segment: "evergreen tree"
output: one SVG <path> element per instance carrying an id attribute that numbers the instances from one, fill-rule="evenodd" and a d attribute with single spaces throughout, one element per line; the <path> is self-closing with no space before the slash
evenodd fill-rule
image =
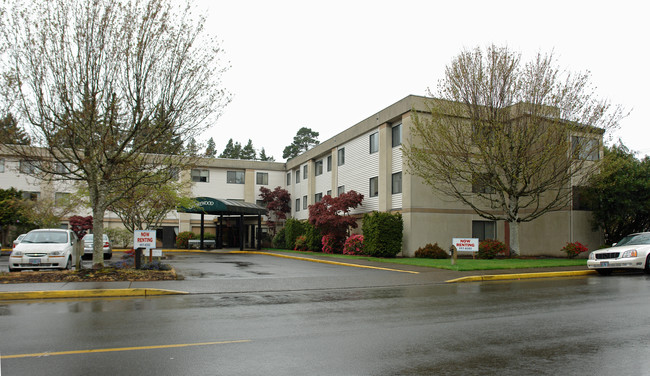
<path id="1" fill-rule="evenodd" d="M 256 158 L 256 152 L 253 146 L 252 141 L 253 140 L 249 139 L 247 144 L 241 150 L 241 152 L 239 158 L 245 160 L 255 160 Z"/>
<path id="2" fill-rule="evenodd" d="M 198 150 L 199 148 L 195 139 L 192 136 L 189 141 L 186 147 L 186 151 L 188 155 L 192 155 L 194 156 L 198 154 Z"/>
<path id="3" fill-rule="evenodd" d="M 207 145 L 204 156 L 207 157 L 213 158 L 216 157 L 216 146 L 214 141 L 212 137 L 208 140 Z"/>
<path id="4" fill-rule="evenodd" d="M 295 157 L 308 150 L 319 143 L 317 139 L 319 135 L 319 132 L 312 131 L 310 128 L 302 127 L 298 131 L 291 144 L 285 147 L 283 151 L 283 158 L 290 159 Z"/>
<path id="5" fill-rule="evenodd" d="M 19 127 L 18 123 L 11 113 L 8 113 L 4 118 L 0 119 L 0 144 L 6 144 L 29 145 L 30 143 L 30 139 L 25 132 L 21 127 Z"/>
<path id="6" fill-rule="evenodd" d="M 262 148 L 259 156 L 259 160 L 264 161 L 275 161 L 274 157 L 272 156 L 267 156 L 264 148 Z"/>

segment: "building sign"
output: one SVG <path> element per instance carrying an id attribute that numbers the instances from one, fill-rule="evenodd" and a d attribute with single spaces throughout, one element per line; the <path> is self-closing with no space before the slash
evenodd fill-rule
<path id="1" fill-rule="evenodd" d="M 156 230 L 134 230 L 134 248 L 155 248 L 156 242 Z"/>
<path id="2" fill-rule="evenodd" d="M 457 251 L 463 251 L 478 252 L 479 248 L 479 238 L 453 238 L 452 244 L 456 247 Z"/>
<path id="3" fill-rule="evenodd" d="M 147 249 L 143 252 L 143 256 L 148 257 L 161 257 L 163 256 L 162 249 L 158 248 L 159 249 Z"/>

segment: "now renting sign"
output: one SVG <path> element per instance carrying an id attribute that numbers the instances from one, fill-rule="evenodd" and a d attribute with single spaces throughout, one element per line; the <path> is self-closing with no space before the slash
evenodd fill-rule
<path id="1" fill-rule="evenodd" d="M 456 247 L 457 251 L 463 251 L 478 252 L 479 248 L 479 238 L 453 238 L 452 244 Z"/>
<path id="2" fill-rule="evenodd" d="M 155 248 L 156 244 L 156 230 L 134 230 L 134 249 L 139 248 Z"/>

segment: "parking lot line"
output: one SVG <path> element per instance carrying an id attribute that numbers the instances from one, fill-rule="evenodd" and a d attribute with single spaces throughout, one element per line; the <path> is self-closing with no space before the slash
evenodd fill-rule
<path id="1" fill-rule="evenodd" d="M 177 344 L 146 346 L 132 347 L 112 348 L 68 351 L 50 352 L 35 353 L 29 354 L 24 354 L 6 355 L 0 356 L 0 359 L 10 359 L 21 358 L 38 357 L 81 354 L 96 353 L 115 352 L 126 351 L 147 350 L 156 349 L 175 348 L 197 346 L 202 346 L 226 344 L 244 343 L 251 342 L 251 340 L 231 340 L 229 341 L 203 342 L 201 343 Z"/>

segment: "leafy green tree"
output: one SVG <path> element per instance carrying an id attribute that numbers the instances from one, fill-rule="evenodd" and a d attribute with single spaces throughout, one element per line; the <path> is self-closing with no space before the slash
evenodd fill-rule
<path id="1" fill-rule="evenodd" d="M 142 187 L 156 187 L 173 179 L 172 175 L 159 172 L 190 168 L 195 158 L 165 150 L 170 145 L 186 145 L 192 137 L 202 134 L 230 100 L 219 79 L 224 71 L 218 41 L 204 31 L 205 17 L 196 15 L 188 1 L 183 5 L 171 0 L 128 0 L 117 2 L 106 0 L 65 0 L 37 1 L 7 0 L 2 14 L 0 33 L 4 53 L 2 77 L 13 84 L 4 103 L 12 103 L 31 131 L 32 145 L 40 148 L 12 148 L 21 159 L 39 162 L 39 177 L 48 180 L 78 181 L 86 185 L 93 217 L 94 241 L 93 263 L 95 267 L 103 267 L 102 237 L 106 210 L 133 190 Z"/>
<path id="2" fill-rule="evenodd" d="M 30 228 L 33 227 L 27 215 L 26 205 L 25 200 L 23 200 L 22 192 L 12 187 L 8 189 L 0 189 L 0 234 L 2 237 L 0 244 L 8 245 L 8 238 L 9 232 L 12 227 L 17 227 L 22 228 L 26 226 Z"/>
<path id="3" fill-rule="evenodd" d="M 548 212 L 566 209 L 571 199 L 571 187 L 597 168 L 603 132 L 616 127 L 622 115 L 622 110 L 595 96 L 588 73 L 569 74 L 557 66 L 552 54 L 539 54 L 529 62 L 522 62 L 520 54 L 503 47 L 490 46 L 486 49 L 463 50 L 446 68 L 445 75 L 438 85 L 437 99 L 426 100 L 423 112 L 413 111 L 410 138 L 402 146 L 409 173 L 418 177 L 433 190 L 447 197 L 461 202 L 482 217 L 492 220 L 508 221 L 510 228 L 510 248 L 519 254 L 519 224 L 537 219 Z"/>
<path id="4" fill-rule="evenodd" d="M 212 137 L 211 136 L 207 143 L 206 149 L 204 155 L 206 157 L 212 158 L 216 157 L 216 146 L 214 141 Z"/>
<path id="5" fill-rule="evenodd" d="M 619 144 L 605 149 L 605 155 L 598 174 L 593 175 L 586 186 L 580 192 L 580 201 L 586 202 L 586 208 L 592 210 L 592 216 L 594 227 L 603 229 L 606 244 L 611 244 L 632 233 L 650 230 L 650 160 L 647 156 L 641 160 L 637 159 L 633 153 L 623 145 Z"/>
<path id="6" fill-rule="evenodd" d="M 249 139 L 247 144 L 242 148 L 240 154 L 239 159 L 246 160 L 255 160 L 256 158 L 256 151 L 254 147 L 253 146 L 252 141 L 253 140 Z"/>
<path id="7" fill-rule="evenodd" d="M 290 159 L 295 157 L 308 150 L 319 143 L 317 139 L 319 135 L 319 132 L 312 131 L 310 128 L 302 127 L 298 131 L 291 144 L 285 147 L 283 151 L 283 158 Z"/>

